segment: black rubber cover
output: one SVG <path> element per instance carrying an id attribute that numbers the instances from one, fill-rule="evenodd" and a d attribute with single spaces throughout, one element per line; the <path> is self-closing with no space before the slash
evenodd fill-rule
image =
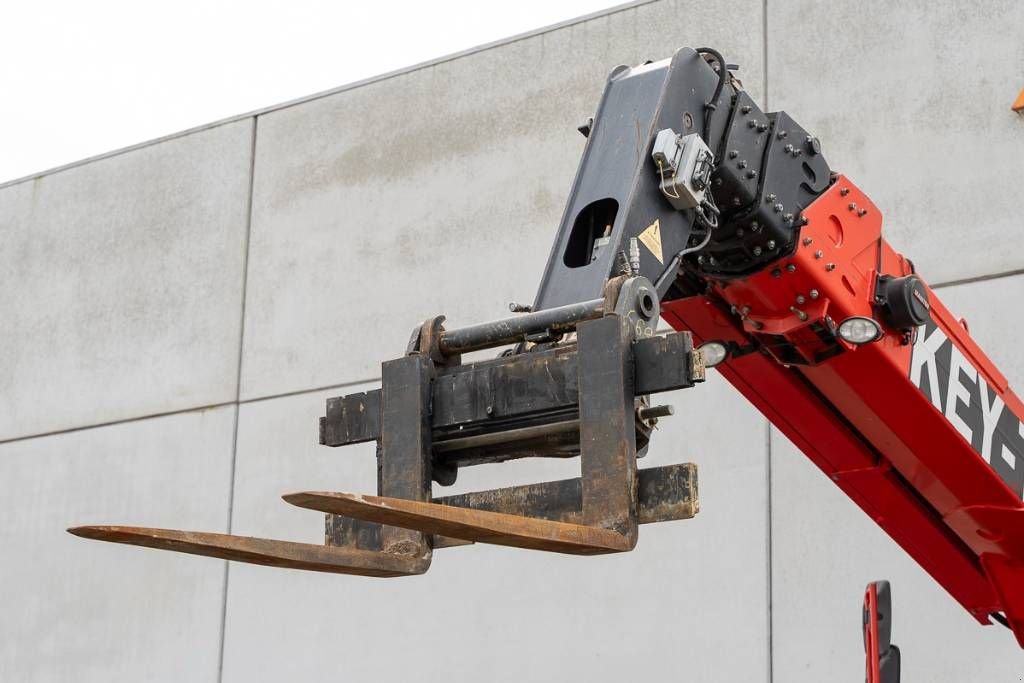
<path id="1" fill-rule="evenodd" d="M 876 294 L 879 305 L 887 321 L 893 326 L 900 329 L 907 329 L 925 324 L 929 318 L 930 308 L 927 288 L 919 276 L 911 274 L 903 277 L 884 276 L 879 279 Z"/>

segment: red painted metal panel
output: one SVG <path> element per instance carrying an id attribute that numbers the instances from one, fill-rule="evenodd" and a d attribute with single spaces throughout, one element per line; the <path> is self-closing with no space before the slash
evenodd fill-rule
<path id="1" fill-rule="evenodd" d="M 806 220 L 796 252 L 775 267 L 738 281 L 712 283 L 707 295 L 666 303 L 664 318 L 677 329 L 690 329 L 698 339 L 731 341 L 744 348 L 756 342 L 759 350 L 729 360 L 718 369 L 733 384 L 980 622 L 988 624 L 988 614 L 1002 611 L 1024 647 L 1024 425 L 1024 405 L 968 333 L 930 290 L 931 322 L 910 333 L 890 327 L 878 313 L 874 287 L 879 275 L 904 276 L 913 272 L 912 264 L 889 247 L 881 236 L 881 215 L 871 201 L 843 176 L 803 214 Z M 881 323 L 885 335 L 876 342 L 855 346 L 835 337 L 836 326 L 850 316 L 868 316 Z"/>

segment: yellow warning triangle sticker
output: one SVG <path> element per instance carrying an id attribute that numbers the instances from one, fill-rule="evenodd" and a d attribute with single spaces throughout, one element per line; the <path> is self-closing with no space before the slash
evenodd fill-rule
<path id="1" fill-rule="evenodd" d="M 662 245 L 660 231 L 660 220 L 657 219 L 650 225 L 638 236 L 640 240 L 657 259 L 660 263 L 664 263 Z"/>

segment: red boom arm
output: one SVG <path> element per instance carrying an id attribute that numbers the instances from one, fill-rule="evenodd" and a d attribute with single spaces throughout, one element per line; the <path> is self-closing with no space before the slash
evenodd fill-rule
<path id="1" fill-rule="evenodd" d="M 912 274 L 914 266 L 883 240 L 879 210 L 846 177 L 838 176 L 832 186 L 804 211 L 805 224 L 796 251 L 773 268 L 734 282 L 711 284 L 704 295 L 665 303 L 662 316 L 676 329 L 691 331 L 699 342 L 721 341 L 738 350 L 717 367 L 723 375 L 983 625 L 992 617 L 1008 624 L 1024 648 L 1024 406 L 997 369 L 929 288 L 930 322 L 908 335 L 880 320 L 884 334 L 877 341 L 856 346 L 824 332 L 853 316 L 876 317 L 877 276 Z M 835 340 L 843 347 L 835 354 Z"/>

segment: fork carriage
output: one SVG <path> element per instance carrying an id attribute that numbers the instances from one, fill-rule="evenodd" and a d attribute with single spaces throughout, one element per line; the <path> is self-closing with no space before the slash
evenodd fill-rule
<path id="1" fill-rule="evenodd" d="M 320 443 L 332 447 L 376 441 L 378 484 L 375 496 L 328 492 L 299 492 L 283 496 L 290 504 L 327 513 L 324 546 L 210 533 L 127 527 L 79 527 L 72 532 L 94 538 L 267 565 L 370 576 L 419 575 L 428 569 L 435 549 L 477 542 L 580 555 L 630 551 L 636 545 L 639 524 L 690 518 L 699 510 L 696 465 L 684 464 L 638 469 L 657 420 L 672 414 L 671 406 L 650 406 L 649 395 L 689 387 L 704 380 L 704 363 L 688 332 L 655 334 L 660 307 L 654 286 L 644 277 L 618 276 L 608 281 L 602 298 L 451 331 L 443 329 L 444 317 L 431 318 L 415 330 L 403 357 L 382 363 L 382 388 L 329 399 L 319 425 Z M 580 457 L 581 477 L 435 498 L 432 484 L 453 485 L 461 467 L 528 457 Z M 515 344 L 496 358 L 463 364 L 461 354 Z"/>

